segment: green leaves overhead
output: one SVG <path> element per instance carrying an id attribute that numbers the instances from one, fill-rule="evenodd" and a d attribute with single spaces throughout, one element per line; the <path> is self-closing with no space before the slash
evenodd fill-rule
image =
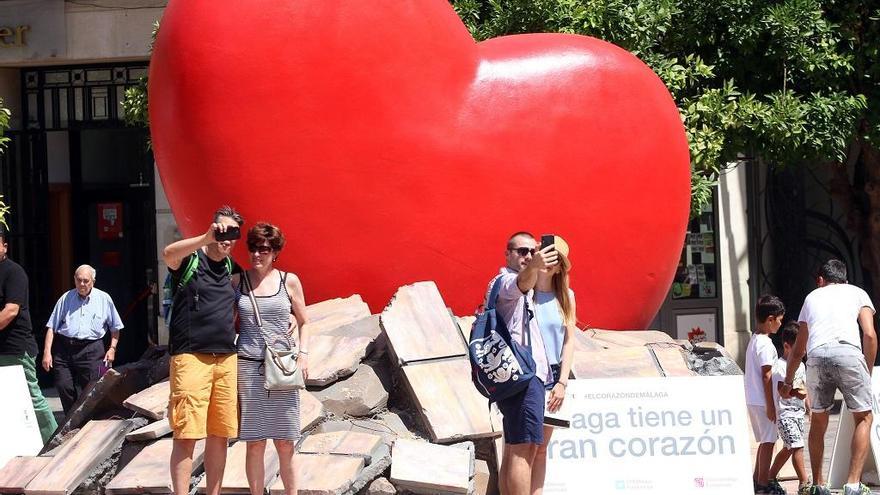
<path id="1" fill-rule="evenodd" d="M 808 160 L 843 162 L 853 138 L 875 140 L 880 134 L 878 78 L 880 74 L 877 64 L 880 27 L 880 10 L 874 2 L 799 0 L 773 1 L 741 0 L 455 0 L 451 2 L 477 40 L 509 34 L 532 32 L 558 32 L 584 34 L 610 41 L 637 54 L 662 78 L 677 103 L 689 138 L 692 166 L 692 203 L 695 214 L 710 198 L 711 187 L 724 170 L 741 159 L 759 156 L 774 166 L 784 166 Z"/>

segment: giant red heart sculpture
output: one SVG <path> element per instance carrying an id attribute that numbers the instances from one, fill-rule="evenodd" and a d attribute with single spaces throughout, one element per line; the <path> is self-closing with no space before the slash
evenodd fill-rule
<path id="1" fill-rule="evenodd" d="M 280 225 L 290 242 L 279 258 L 280 267 L 300 274 L 309 302 L 360 292 L 375 311 L 386 304 L 398 286 L 420 280 L 435 280 L 449 305 L 459 314 L 470 314 L 482 300 L 488 281 L 504 263 L 506 237 L 518 230 L 561 234 L 571 244 L 572 278 L 581 322 L 608 328 L 644 328 L 652 320 L 668 289 L 681 251 L 689 204 L 689 157 L 685 134 L 675 105 L 660 79 L 633 55 L 608 43 L 582 36 L 546 34 L 511 36 L 476 44 L 447 2 L 440 0 L 400 0 L 378 4 L 373 1 L 282 0 L 239 2 L 172 0 L 166 9 L 152 59 L 149 80 L 151 125 L 155 154 L 167 196 L 184 235 L 204 232 L 216 207 L 228 203 L 241 210 L 249 223 L 263 219 Z M 238 261 L 245 262 L 243 245 L 238 247 Z"/>

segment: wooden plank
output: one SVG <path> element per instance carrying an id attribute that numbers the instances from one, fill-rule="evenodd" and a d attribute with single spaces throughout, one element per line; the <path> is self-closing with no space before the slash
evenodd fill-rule
<path id="1" fill-rule="evenodd" d="M 576 379 L 632 377 L 660 377 L 660 373 L 649 351 L 645 346 L 639 347 L 616 347 L 595 351 L 575 351 L 572 370 Z"/>
<path id="2" fill-rule="evenodd" d="M 156 493 L 166 494 L 172 492 L 172 488 L 169 463 L 173 445 L 173 439 L 161 439 L 147 446 L 130 461 L 111 481 L 105 489 L 105 495 Z M 197 469 L 202 464 L 204 456 L 204 440 L 199 440 L 196 444 L 193 457 L 193 470 Z"/>
<path id="3" fill-rule="evenodd" d="M 301 454 L 296 456 L 296 464 L 298 480 L 298 494 L 303 495 L 334 493 L 342 493 L 350 488 L 364 466 L 364 459 L 359 457 L 342 456 L 323 454 Z M 271 487 L 270 491 L 271 495 L 280 495 L 284 493 L 283 484 L 280 476 Z"/>
<path id="4" fill-rule="evenodd" d="M 387 335 L 393 355 L 402 363 L 440 358 L 463 356 L 467 354 L 466 346 L 458 327 L 449 313 L 435 283 L 428 281 L 400 287 L 394 297 L 381 315 L 381 324 Z"/>
<path id="5" fill-rule="evenodd" d="M 171 433 L 172 429 L 167 418 L 162 419 L 149 424 L 126 435 L 126 440 L 131 442 L 151 440 L 163 437 Z"/>
<path id="6" fill-rule="evenodd" d="M 228 494 L 250 494 L 245 467 L 247 446 L 246 442 L 240 441 L 228 448 L 226 466 L 221 486 L 221 493 Z M 264 487 L 270 486 L 279 472 L 279 460 L 273 442 L 267 440 L 264 458 L 264 466 L 265 472 Z M 207 479 L 203 476 L 197 486 L 197 493 L 207 493 Z"/>
<path id="7" fill-rule="evenodd" d="M 170 382 L 167 380 L 156 384 L 142 391 L 131 396 L 123 402 L 124 407 L 150 418 L 157 420 L 166 418 L 170 396 Z"/>
<path id="8" fill-rule="evenodd" d="M 0 493 L 23 493 L 27 484 L 43 470 L 51 461 L 52 457 L 42 457 L 22 456 L 10 459 L 0 470 Z"/>
<path id="9" fill-rule="evenodd" d="M 93 469 L 110 455 L 121 443 L 132 426 L 130 422 L 119 420 L 96 420 L 89 422 L 79 430 L 71 440 L 65 443 L 57 454 L 45 468 L 29 483 L 25 491 L 26 495 L 66 495 L 74 491 Z"/>
<path id="10" fill-rule="evenodd" d="M 490 421 L 486 398 L 479 394 L 471 381 L 471 368 L 468 360 L 465 358 L 408 365 L 402 368 L 404 377 L 419 414 L 428 428 L 432 441 L 439 442 L 497 436 Z"/>
<path id="11" fill-rule="evenodd" d="M 417 490 L 422 493 L 434 493 L 438 492 L 467 494 L 469 488 L 471 463 L 471 452 L 465 449 L 433 444 L 417 440 L 399 439 L 394 446 L 392 452 L 391 481 L 399 489 Z"/>

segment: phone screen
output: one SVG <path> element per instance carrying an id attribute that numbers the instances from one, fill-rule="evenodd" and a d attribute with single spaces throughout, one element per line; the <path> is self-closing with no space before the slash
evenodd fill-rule
<path id="1" fill-rule="evenodd" d="M 241 236 L 239 227 L 228 227 L 225 232 L 216 232 L 215 235 L 216 240 L 219 241 L 235 240 L 240 238 Z"/>
<path id="2" fill-rule="evenodd" d="M 543 249 L 550 245 L 554 244 L 554 242 L 555 236 L 551 234 L 544 234 L 541 238 L 541 249 Z"/>

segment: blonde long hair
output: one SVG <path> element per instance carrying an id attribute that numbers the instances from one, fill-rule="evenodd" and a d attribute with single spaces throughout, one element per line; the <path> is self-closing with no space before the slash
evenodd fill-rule
<path id="1" fill-rule="evenodd" d="M 569 286 L 569 272 L 571 268 L 571 264 L 567 257 L 560 254 L 560 270 L 552 276 L 552 285 L 554 293 L 560 305 L 561 313 L 564 325 L 571 328 L 576 328 L 577 321 L 572 302 L 571 294 Z"/>

